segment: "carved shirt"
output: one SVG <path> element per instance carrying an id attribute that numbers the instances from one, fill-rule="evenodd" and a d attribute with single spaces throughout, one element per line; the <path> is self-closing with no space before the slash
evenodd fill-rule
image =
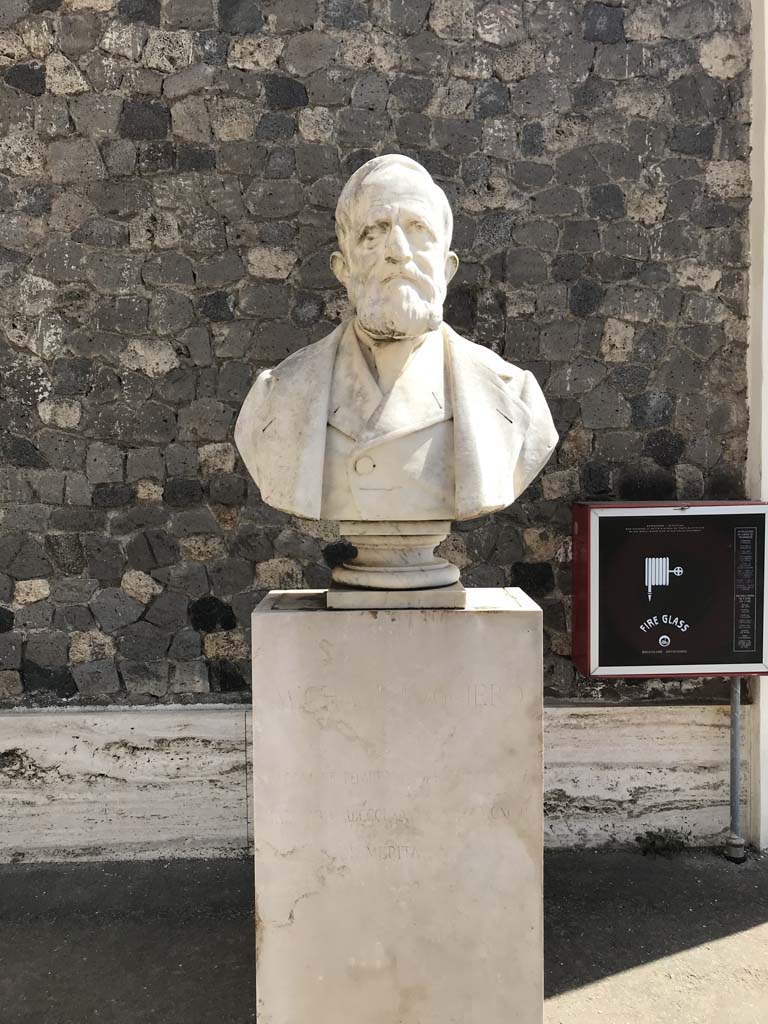
<path id="1" fill-rule="evenodd" d="M 455 508 L 454 458 L 451 391 L 447 375 L 444 338 L 441 331 L 430 332 L 412 352 L 388 390 L 382 388 L 385 378 L 376 379 L 369 364 L 386 366 L 387 352 L 377 359 L 367 358 L 353 329 L 347 328 L 338 346 L 331 385 L 326 440 L 321 517 L 334 520 L 451 519 Z"/>

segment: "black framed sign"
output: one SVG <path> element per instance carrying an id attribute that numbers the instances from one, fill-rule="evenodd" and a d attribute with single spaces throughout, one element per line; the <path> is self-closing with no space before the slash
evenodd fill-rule
<path id="1" fill-rule="evenodd" d="M 684 505 L 616 504 L 582 504 L 574 506 L 573 525 L 574 547 L 573 645 L 575 665 L 586 675 L 627 677 L 754 674 L 768 673 L 766 662 L 766 523 L 768 504 L 756 502 L 702 503 Z"/>

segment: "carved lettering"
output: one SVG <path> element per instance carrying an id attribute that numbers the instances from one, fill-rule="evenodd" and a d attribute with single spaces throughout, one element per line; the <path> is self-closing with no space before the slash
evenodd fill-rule
<path id="1" fill-rule="evenodd" d="M 398 861 L 415 859 L 416 855 L 416 850 L 413 846 L 398 844 L 384 844 L 375 846 L 369 845 L 366 847 L 369 856 L 380 861 Z"/>

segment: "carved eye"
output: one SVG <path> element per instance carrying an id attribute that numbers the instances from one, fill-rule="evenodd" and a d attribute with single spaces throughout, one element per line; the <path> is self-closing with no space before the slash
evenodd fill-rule
<path id="1" fill-rule="evenodd" d="M 434 233 L 428 224 L 421 220 L 412 220 L 408 225 L 409 232 L 423 240 L 434 241 L 435 237 Z"/>
<path id="2" fill-rule="evenodd" d="M 367 225 L 362 231 L 359 239 L 362 243 L 373 241 L 385 233 L 389 226 L 388 222 L 384 221 L 379 221 L 375 223 Z"/>

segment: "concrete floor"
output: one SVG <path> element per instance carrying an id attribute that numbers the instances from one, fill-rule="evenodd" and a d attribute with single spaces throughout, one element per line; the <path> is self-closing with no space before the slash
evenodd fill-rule
<path id="1" fill-rule="evenodd" d="M 546 1024 L 768 1024 L 768 855 L 736 866 L 711 851 L 688 852 L 671 857 L 643 856 L 638 852 L 551 852 L 546 859 L 545 892 Z"/>
<path id="2" fill-rule="evenodd" d="M 9 865 L 0 867 L 0 1021 L 4 1024 L 247 1024 L 254 1021 L 252 878 L 250 863 L 233 861 L 51 865 Z M 635 852 L 579 852 L 548 853 L 546 877 L 546 1024 L 765 1024 L 768 1020 L 768 856 L 736 867 L 709 852 L 684 853 L 671 858 L 645 857 Z"/>

